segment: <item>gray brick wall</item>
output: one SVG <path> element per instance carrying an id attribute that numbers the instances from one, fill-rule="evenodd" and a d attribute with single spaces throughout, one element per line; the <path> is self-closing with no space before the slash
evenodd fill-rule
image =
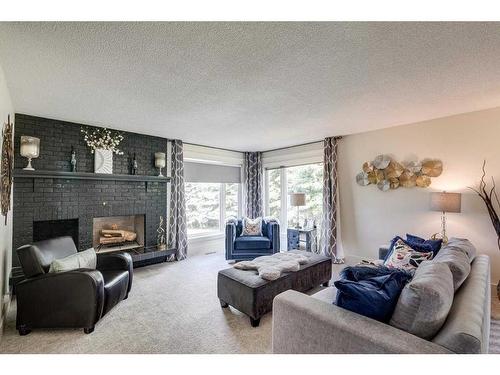
<path id="1" fill-rule="evenodd" d="M 14 178 L 13 210 L 13 266 L 19 265 L 15 249 L 24 244 L 33 242 L 33 221 L 75 219 L 79 219 L 79 249 L 85 249 L 92 246 L 92 222 L 95 217 L 145 214 L 145 227 L 146 246 L 153 246 L 156 242 L 156 228 L 160 214 L 166 218 L 167 196 L 167 184 L 158 182 L 79 180 L 55 178 L 40 179 Z M 17 114 L 14 139 L 15 155 L 15 168 L 23 168 L 27 160 L 19 155 L 19 143 L 21 135 L 35 136 L 41 139 L 40 157 L 33 161 L 34 169 L 70 171 L 70 152 L 72 144 L 77 151 L 78 172 L 93 172 L 93 157 L 84 142 L 79 128 L 83 125 Z M 124 132 L 124 140 L 120 146 L 126 155 L 120 156 L 114 155 L 113 174 L 129 174 L 127 157 L 135 152 L 139 167 L 137 175 L 157 175 L 157 171 L 154 167 L 154 152 L 166 152 L 168 139 Z"/>
<path id="2" fill-rule="evenodd" d="M 94 172 L 94 156 L 83 140 L 81 129 L 84 125 L 20 114 L 16 114 L 15 118 L 16 122 L 14 138 L 15 156 L 15 168 L 22 168 L 26 166 L 28 160 L 20 156 L 19 152 L 20 144 L 20 138 L 23 134 L 40 138 L 40 156 L 32 161 L 34 169 L 47 170 L 70 171 L 71 146 L 75 148 L 77 159 L 77 171 L 82 172 Z M 113 174 L 129 174 L 129 166 L 135 152 L 138 165 L 137 175 L 157 175 L 158 171 L 154 166 L 154 152 L 167 152 L 168 139 L 133 133 L 123 132 L 124 138 L 119 147 L 125 155 L 113 155 Z"/>

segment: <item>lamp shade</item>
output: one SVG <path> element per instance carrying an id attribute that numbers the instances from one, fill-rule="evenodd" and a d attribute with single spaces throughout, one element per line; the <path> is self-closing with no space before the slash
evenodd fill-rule
<path id="1" fill-rule="evenodd" d="M 160 168 L 164 168 L 166 165 L 166 154 L 162 152 L 156 152 L 155 155 L 155 167 Z"/>
<path id="2" fill-rule="evenodd" d="M 461 194 L 459 193 L 435 192 L 437 193 L 431 193 L 430 209 L 434 211 L 448 212 L 457 213 L 461 212 Z"/>
<path id="3" fill-rule="evenodd" d="M 35 137 L 27 136 L 21 136 L 20 145 L 20 152 L 21 156 L 29 158 L 37 158 L 39 155 L 40 143 L 40 139 Z"/>
<path id="4" fill-rule="evenodd" d="M 305 206 L 305 193 L 291 193 L 290 196 L 290 203 L 292 207 Z"/>

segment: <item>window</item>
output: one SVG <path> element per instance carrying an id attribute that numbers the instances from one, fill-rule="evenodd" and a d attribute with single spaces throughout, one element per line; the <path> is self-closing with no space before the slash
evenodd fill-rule
<path id="1" fill-rule="evenodd" d="M 323 167 L 323 163 L 315 163 L 300 166 L 288 167 L 267 170 L 266 175 L 266 214 L 272 216 L 279 218 L 280 222 L 285 223 L 289 226 L 295 226 L 297 218 L 297 207 L 291 207 L 289 198 L 291 192 L 301 192 L 305 193 L 305 206 L 299 208 L 300 214 L 300 224 L 303 225 L 304 219 L 313 220 L 319 229 L 321 225 L 322 213 L 322 187 Z M 281 232 L 286 234 L 286 230 Z"/>
<path id="2" fill-rule="evenodd" d="M 221 184 L 217 183 L 185 183 L 186 208 L 187 228 L 188 236 L 193 235 L 199 235 L 219 232 L 220 228 L 220 198 Z"/>
<path id="3" fill-rule="evenodd" d="M 225 186 L 225 218 L 232 216 L 237 217 L 239 216 L 239 204 L 238 206 L 239 198 L 238 200 L 239 192 L 239 188 L 240 184 L 236 183 L 226 183 Z"/>
<path id="4" fill-rule="evenodd" d="M 200 161 L 201 160 L 191 160 L 184 163 L 185 181 L 186 216 L 187 222 L 187 233 L 189 238 L 217 235 L 223 235 L 226 218 L 230 216 L 240 217 L 241 187 L 241 166 L 226 165 Z"/>
<path id="5" fill-rule="evenodd" d="M 281 217 L 281 169 L 275 169 L 267 171 L 268 191 L 268 215 L 277 218 Z"/>
<path id="6" fill-rule="evenodd" d="M 319 227 L 322 217 L 322 193 L 323 163 L 318 163 L 286 168 L 286 175 L 288 199 L 291 193 L 296 192 L 300 192 L 305 193 L 305 206 L 299 208 L 300 214 L 300 224 L 303 225 L 304 219 L 313 220 Z M 296 224 L 297 218 L 297 207 L 292 207 L 288 204 L 287 221 L 289 226 Z"/>
<path id="7" fill-rule="evenodd" d="M 193 182 L 185 182 L 186 211 L 187 227 L 188 237 L 198 237 L 223 233 L 225 220 L 229 216 L 239 217 L 240 187 L 240 183 L 215 183 Z"/>

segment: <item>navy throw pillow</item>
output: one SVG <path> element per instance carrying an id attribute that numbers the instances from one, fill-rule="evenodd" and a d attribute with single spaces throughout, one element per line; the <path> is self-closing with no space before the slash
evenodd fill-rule
<path id="1" fill-rule="evenodd" d="M 334 303 L 338 306 L 373 319 L 386 323 L 390 320 L 395 308 L 400 294 L 407 281 L 407 277 L 402 273 L 398 272 L 394 272 L 386 275 L 374 277 L 359 281 L 352 281 L 344 279 L 336 281 L 334 284 L 337 289 L 336 302 Z"/>
<path id="2" fill-rule="evenodd" d="M 406 277 L 406 282 L 412 278 L 412 274 L 404 270 L 396 268 L 390 268 L 386 266 L 382 265 L 372 266 L 374 265 L 359 265 L 355 266 L 348 266 L 343 269 L 340 273 L 340 279 L 345 279 L 351 281 L 359 281 L 371 278 L 373 277 L 382 276 L 396 272 L 401 273 Z"/>
<path id="3" fill-rule="evenodd" d="M 442 239 L 434 240 L 426 240 L 418 236 L 413 235 L 406 233 L 406 243 L 411 247 L 418 251 L 427 252 L 432 251 L 435 257 L 441 248 L 442 244 Z M 420 250 L 422 249 L 431 249 L 429 250 Z"/>
<path id="4" fill-rule="evenodd" d="M 415 235 L 409 234 L 407 232 L 406 237 L 406 238 L 408 241 L 415 242 L 424 242 L 425 240 L 425 239 Z"/>

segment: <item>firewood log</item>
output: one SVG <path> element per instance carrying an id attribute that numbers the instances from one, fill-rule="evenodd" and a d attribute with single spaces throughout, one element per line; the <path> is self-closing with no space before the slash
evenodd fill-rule
<path id="1" fill-rule="evenodd" d="M 109 244 L 116 244 L 125 242 L 124 238 L 120 236 L 121 237 L 108 237 L 110 238 L 104 237 L 100 237 L 99 242 L 99 243 L 104 245 Z"/>
<path id="2" fill-rule="evenodd" d="M 137 238 L 137 234 L 136 233 L 132 231 L 122 230 L 112 230 L 105 229 L 101 230 L 101 235 L 110 235 L 114 237 L 120 237 L 124 238 L 125 241 L 133 241 Z"/>

